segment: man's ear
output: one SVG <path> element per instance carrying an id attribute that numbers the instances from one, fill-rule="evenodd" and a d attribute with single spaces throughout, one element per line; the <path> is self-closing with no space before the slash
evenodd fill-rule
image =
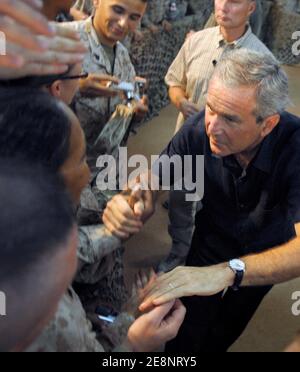
<path id="1" fill-rule="evenodd" d="M 101 2 L 101 0 L 93 0 L 93 3 L 94 7 L 98 7 Z"/>
<path id="2" fill-rule="evenodd" d="M 61 97 L 61 83 L 58 79 L 58 81 L 56 81 L 50 86 L 49 91 L 50 89 L 50 94 L 56 98 L 60 99 Z"/>
<path id="3" fill-rule="evenodd" d="M 248 17 L 250 18 L 253 13 L 255 12 L 256 8 L 256 1 L 251 1 L 251 5 L 250 3 L 249 8 Z"/>
<path id="4" fill-rule="evenodd" d="M 275 114 L 275 115 L 270 116 L 264 120 L 263 124 L 261 124 L 263 128 L 262 129 L 262 137 L 264 138 L 269 135 L 278 124 L 280 121 L 280 116 L 279 114 Z"/>

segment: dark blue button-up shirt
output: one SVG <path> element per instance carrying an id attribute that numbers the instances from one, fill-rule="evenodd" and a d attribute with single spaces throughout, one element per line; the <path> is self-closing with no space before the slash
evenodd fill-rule
<path id="1" fill-rule="evenodd" d="M 203 201 L 203 209 L 196 215 L 196 244 L 194 239 L 193 250 L 195 245 L 200 259 L 208 264 L 212 264 L 279 246 L 295 237 L 295 224 L 300 222 L 300 119 L 286 112 L 281 115 L 280 123 L 262 143 L 257 154 L 246 170 L 242 169 L 234 156 L 218 158 L 212 154 L 209 141 L 205 128 L 205 117 L 204 112 L 188 120 L 181 130 L 173 139 L 162 154 L 170 156 L 177 155 L 205 155 L 205 188 Z"/>

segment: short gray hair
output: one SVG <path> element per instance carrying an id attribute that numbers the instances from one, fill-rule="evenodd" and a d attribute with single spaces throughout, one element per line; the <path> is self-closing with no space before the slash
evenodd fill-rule
<path id="1" fill-rule="evenodd" d="M 288 77 L 276 59 L 270 54 L 264 54 L 244 49 L 239 49 L 226 54 L 217 65 L 213 78 L 217 78 L 228 87 L 251 86 L 256 86 L 257 105 L 254 114 L 259 122 L 272 115 L 277 114 L 281 114 L 287 108 L 290 103 Z"/>

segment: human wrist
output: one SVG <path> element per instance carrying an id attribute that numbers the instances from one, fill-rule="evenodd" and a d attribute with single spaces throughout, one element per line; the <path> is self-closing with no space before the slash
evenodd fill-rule
<path id="1" fill-rule="evenodd" d="M 221 272 L 221 277 L 224 284 L 224 289 L 227 288 L 232 287 L 234 284 L 235 278 L 235 274 L 229 266 L 228 263 L 224 263 L 219 265 Z"/>
<path id="2" fill-rule="evenodd" d="M 179 97 L 177 100 L 177 107 L 179 111 L 183 112 L 184 110 L 184 106 L 188 101 L 186 97 Z"/>

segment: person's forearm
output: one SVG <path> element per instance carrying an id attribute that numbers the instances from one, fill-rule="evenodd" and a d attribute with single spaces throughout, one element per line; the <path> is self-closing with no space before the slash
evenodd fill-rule
<path id="1" fill-rule="evenodd" d="M 288 243 L 277 248 L 275 248 L 260 254 L 253 255 L 243 258 L 246 265 L 246 271 L 242 285 L 243 286 L 256 286 L 273 285 L 285 282 L 296 278 L 300 276 L 300 238 L 298 237 Z"/>
<path id="2" fill-rule="evenodd" d="M 179 111 L 181 111 L 181 107 L 182 101 L 187 100 L 187 96 L 183 88 L 179 87 L 170 87 L 169 92 L 169 96 L 171 100 L 172 103 L 176 106 Z"/>

